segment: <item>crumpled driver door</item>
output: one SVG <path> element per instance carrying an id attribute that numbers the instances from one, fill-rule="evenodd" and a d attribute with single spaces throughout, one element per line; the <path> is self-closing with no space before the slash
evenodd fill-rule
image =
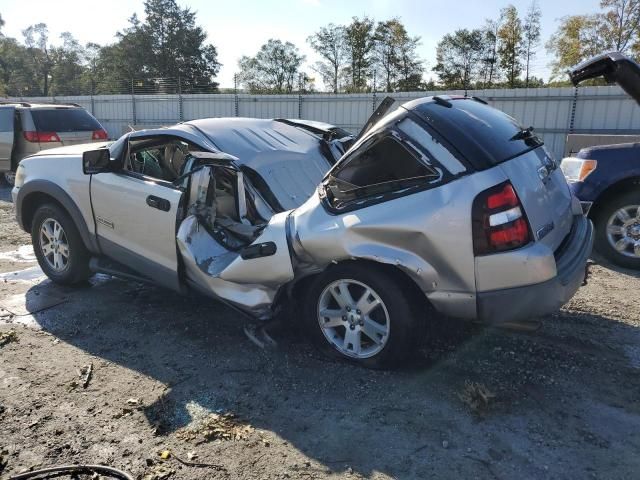
<path id="1" fill-rule="evenodd" d="M 187 215 L 180 225 L 177 235 L 177 243 L 185 268 L 185 277 L 190 286 L 203 293 L 226 301 L 255 317 L 268 318 L 271 314 L 271 307 L 279 288 L 293 278 L 293 269 L 287 242 L 286 223 L 289 212 L 284 212 L 274 215 L 266 226 L 252 226 L 246 220 L 245 186 L 242 172 L 230 163 L 225 165 L 206 165 L 198 168 L 191 176 L 189 184 L 189 197 Z M 237 181 L 236 197 L 239 221 L 231 226 L 227 218 L 217 218 L 215 169 L 227 169 L 233 172 Z M 253 228 L 255 232 L 255 239 L 247 240 Z M 235 242 L 246 234 L 244 243 Z"/>

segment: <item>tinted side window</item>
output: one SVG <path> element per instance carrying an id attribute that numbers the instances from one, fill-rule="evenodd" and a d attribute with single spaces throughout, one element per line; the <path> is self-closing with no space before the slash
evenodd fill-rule
<path id="1" fill-rule="evenodd" d="M 391 137 L 386 137 L 351 158 L 341 167 L 333 173 L 333 177 L 356 188 L 386 183 L 400 180 L 433 176 L 433 170 L 422 164 L 402 145 Z"/>
<path id="2" fill-rule="evenodd" d="M 83 109 L 77 108 L 57 108 L 55 109 L 32 109 L 31 114 L 37 131 L 48 132 L 94 131 L 102 128 L 100 124 L 88 112 Z"/>
<path id="3" fill-rule="evenodd" d="M 14 130 L 14 108 L 0 108 L 0 132 L 10 132 Z"/>

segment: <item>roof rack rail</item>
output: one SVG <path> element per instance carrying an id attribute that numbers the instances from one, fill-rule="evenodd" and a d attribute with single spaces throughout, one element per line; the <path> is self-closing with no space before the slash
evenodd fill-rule
<path id="1" fill-rule="evenodd" d="M 41 105 L 52 105 L 67 106 L 71 106 L 83 108 L 82 105 L 73 102 L 37 101 L 30 102 L 22 101 L 0 100 L 0 104 L 18 104 L 27 107 L 33 106 L 34 104 Z"/>
<path id="2" fill-rule="evenodd" d="M 0 105 L 19 105 L 27 107 L 31 105 L 30 104 L 26 102 L 20 101 L 0 100 Z"/>
<path id="3" fill-rule="evenodd" d="M 445 107 L 450 108 L 452 107 L 452 103 L 448 100 L 440 96 L 433 96 L 432 98 L 434 102 Z"/>
<path id="4" fill-rule="evenodd" d="M 476 96 L 471 96 L 470 98 L 474 100 L 483 104 L 488 105 L 488 101 L 483 98 Z"/>

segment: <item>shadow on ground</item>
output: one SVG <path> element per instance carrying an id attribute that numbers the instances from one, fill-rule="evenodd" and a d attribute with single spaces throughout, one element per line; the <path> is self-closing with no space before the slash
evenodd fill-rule
<path id="1" fill-rule="evenodd" d="M 582 478 L 604 471 L 609 478 L 624 478 L 640 468 L 640 460 L 631 453 L 640 449 L 639 373 L 629 362 L 627 347 L 639 338 L 638 329 L 603 316 L 568 312 L 543 319 L 542 329 L 534 333 L 516 333 L 501 330 L 442 326 L 436 328 L 408 367 L 396 372 L 375 372 L 324 359 L 315 352 L 294 329 L 285 329 L 277 335 L 280 346 L 276 351 L 262 351 L 247 340 L 242 331 L 245 320 L 226 306 L 200 297 L 182 297 L 164 290 L 102 277 L 80 291 L 58 287 L 46 280 L 32 287 L 32 299 L 44 294 L 65 299 L 65 303 L 35 315 L 40 326 L 60 339 L 91 354 L 162 382 L 168 389 L 143 409 L 148 423 L 162 435 L 169 435 L 188 425 L 204 412 L 233 412 L 254 427 L 272 432 L 325 467 L 327 472 L 343 472 L 348 466 L 364 476 L 379 472 L 402 478 L 450 477 L 511 478 Z M 474 410 L 460 398 L 468 382 L 482 383 L 494 396 L 487 405 Z"/>

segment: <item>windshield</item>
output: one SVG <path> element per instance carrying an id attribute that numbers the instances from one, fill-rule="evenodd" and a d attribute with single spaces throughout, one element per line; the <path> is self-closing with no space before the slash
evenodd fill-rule
<path id="1" fill-rule="evenodd" d="M 54 109 L 32 109 L 31 114 L 37 131 L 44 132 L 64 132 L 87 131 L 93 131 L 102 129 L 98 121 L 82 108 L 56 108 Z"/>

